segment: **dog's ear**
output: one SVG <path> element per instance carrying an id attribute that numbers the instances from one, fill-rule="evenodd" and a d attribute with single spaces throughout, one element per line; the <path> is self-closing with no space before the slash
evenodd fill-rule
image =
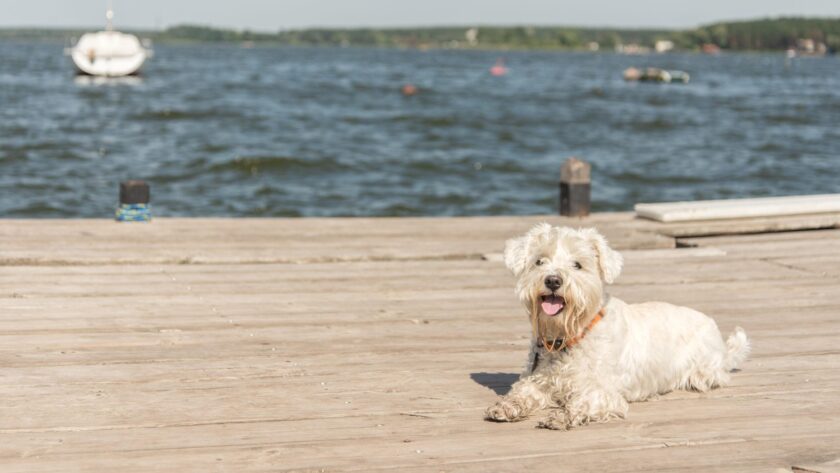
<path id="1" fill-rule="evenodd" d="M 597 257 L 602 280 L 608 284 L 612 283 L 620 274 L 623 264 L 623 258 L 620 253 L 610 248 L 606 239 L 594 228 L 580 230 L 583 237 L 592 245 Z"/>
<path id="2" fill-rule="evenodd" d="M 527 245 L 528 235 L 521 237 L 507 240 L 504 252 L 504 261 L 507 268 L 511 270 L 514 275 L 518 277 L 524 270 L 527 264 Z"/>
<path id="3" fill-rule="evenodd" d="M 504 255 L 504 260 L 506 265 L 513 273 L 517 277 L 526 269 L 529 263 L 529 251 L 532 244 L 545 241 L 551 234 L 554 228 L 549 224 L 544 222 L 536 225 L 532 228 L 522 237 L 507 240 Z"/>

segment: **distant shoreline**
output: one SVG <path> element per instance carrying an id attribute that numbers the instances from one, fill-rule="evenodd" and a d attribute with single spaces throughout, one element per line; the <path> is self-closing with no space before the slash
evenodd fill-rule
<path id="1" fill-rule="evenodd" d="M 289 30 L 272 33 L 233 30 L 191 25 L 175 26 L 162 31 L 140 30 L 125 30 L 161 44 L 192 43 L 245 43 L 249 45 L 310 46 L 346 46 L 429 49 L 522 50 L 592 50 L 611 51 L 628 47 L 635 52 L 646 52 L 651 50 L 712 51 L 766 51 L 798 49 L 808 53 L 829 54 L 840 50 L 840 18 L 779 18 L 747 21 L 716 23 L 692 29 L 641 29 L 527 26 L 493 27 L 366 28 Z M 0 28 L 0 40 L 26 40 L 65 41 L 98 28 Z"/>
<path id="2" fill-rule="evenodd" d="M 397 51 L 482 53 L 482 52 L 503 54 L 508 53 L 551 53 L 620 55 L 622 53 L 609 49 L 602 49 L 598 51 L 593 51 L 582 48 L 563 48 L 559 47 L 549 48 L 501 46 L 492 46 L 488 45 L 473 47 L 454 48 L 445 46 L 431 46 L 423 48 L 414 48 L 406 46 L 392 46 L 361 44 L 353 44 L 345 46 L 328 44 L 291 44 L 276 42 L 259 42 L 243 47 L 241 42 L 225 41 L 167 40 L 153 40 L 153 46 L 188 46 L 217 47 L 241 49 L 343 49 Z M 82 33 L 75 35 L 69 35 L 65 37 L 27 38 L 17 37 L 13 38 L 5 37 L 0 33 L 0 45 L 5 43 L 38 44 L 71 47 L 71 40 L 76 40 Z M 783 54 L 784 50 L 772 49 L 732 49 L 722 50 L 721 54 L 739 55 Z M 699 55 L 705 55 L 700 49 L 690 50 L 671 50 L 668 54 Z M 147 35 L 143 35 L 135 30 L 121 30 L 139 36 L 144 39 L 152 39 Z M 655 51 L 638 55 L 658 55 Z M 836 57 L 837 53 L 831 52 L 828 57 Z"/>

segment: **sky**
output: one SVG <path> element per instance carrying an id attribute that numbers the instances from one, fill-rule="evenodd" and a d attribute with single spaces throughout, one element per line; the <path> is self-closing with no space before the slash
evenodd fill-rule
<path id="1" fill-rule="evenodd" d="M 119 28 L 157 29 L 185 23 L 262 31 L 316 27 L 352 27 L 373 26 L 380 27 L 465 25 L 551 25 L 685 28 L 722 20 L 747 19 L 781 16 L 827 16 L 840 17 L 840 0 L 576 0 L 243 0 L 112 0 L 115 12 L 115 25 Z M 97 27 L 104 24 L 104 11 L 108 0 L 0 0 L 0 27 L 42 26 L 47 27 Z"/>

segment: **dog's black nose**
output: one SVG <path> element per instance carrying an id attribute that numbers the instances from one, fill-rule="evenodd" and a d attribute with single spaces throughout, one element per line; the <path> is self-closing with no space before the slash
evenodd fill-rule
<path id="1" fill-rule="evenodd" d="M 550 275 L 545 278 L 544 282 L 546 287 L 554 291 L 560 288 L 562 284 L 562 279 L 555 275 Z"/>

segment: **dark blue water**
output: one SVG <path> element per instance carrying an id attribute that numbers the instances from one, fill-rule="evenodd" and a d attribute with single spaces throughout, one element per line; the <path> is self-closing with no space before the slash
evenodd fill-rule
<path id="1" fill-rule="evenodd" d="M 0 217 L 109 217 L 113 214 L 119 181 L 130 177 L 151 182 L 155 215 L 202 216 L 465 215 L 554 213 L 560 163 L 573 154 L 593 163 L 593 197 L 595 210 L 625 210 L 638 202 L 840 192 L 840 58 L 801 58 L 787 65 L 781 54 L 623 56 L 606 53 L 438 51 L 360 49 L 244 48 L 214 45 L 158 46 L 141 79 L 100 83 L 76 79 L 60 44 L 0 42 Z M 630 65 L 684 69 L 693 75 L 689 85 L 625 84 L 620 72 Z M 505 56 L 511 74 L 494 78 L 487 72 L 499 56 Z M 409 82 L 421 88 L 418 96 L 403 98 L 399 88 Z"/>

